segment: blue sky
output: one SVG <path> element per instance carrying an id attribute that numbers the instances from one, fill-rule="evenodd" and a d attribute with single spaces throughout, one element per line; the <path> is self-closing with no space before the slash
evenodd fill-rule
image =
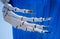
<path id="1" fill-rule="evenodd" d="M 0 1 L 0 39 L 13 39 L 12 28 L 12 26 L 8 23 L 4 21 L 3 17 L 2 13 L 3 15 L 2 10 L 3 5 Z"/>

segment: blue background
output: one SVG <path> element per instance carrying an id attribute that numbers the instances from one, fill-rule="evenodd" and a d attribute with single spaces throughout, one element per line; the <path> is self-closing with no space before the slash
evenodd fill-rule
<path id="1" fill-rule="evenodd" d="M 49 26 L 51 27 L 48 29 L 46 29 L 52 33 L 46 33 L 42 34 L 37 32 L 29 32 L 21 30 L 19 30 L 15 28 L 13 28 L 13 35 L 14 39 L 60 39 L 60 0 L 11 0 L 10 4 L 11 3 L 14 7 L 17 7 L 23 9 L 28 9 L 36 11 L 35 12 L 35 14 L 30 14 L 16 13 L 16 14 L 28 17 L 37 17 L 37 18 L 41 17 L 48 18 L 46 17 L 51 17 L 52 18 L 51 21 L 48 21 L 39 23 L 37 22 L 36 24 L 44 25 Z"/>

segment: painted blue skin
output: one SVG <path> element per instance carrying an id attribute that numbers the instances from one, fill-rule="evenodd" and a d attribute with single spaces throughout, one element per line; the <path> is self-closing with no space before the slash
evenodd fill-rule
<path id="1" fill-rule="evenodd" d="M 52 20 L 50 21 L 39 23 L 36 24 L 40 24 L 43 25 L 41 24 L 46 25 L 48 26 L 49 24 L 50 28 L 48 29 L 46 30 L 48 30 L 52 32 L 53 33 L 45 34 L 47 33 L 41 34 L 37 32 L 29 32 L 21 30 L 20 30 L 13 28 L 13 35 L 14 39 L 60 39 L 60 0 L 11 0 L 10 4 L 11 3 L 14 7 L 17 7 L 23 9 L 28 9 L 36 11 L 35 12 L 35 14 L 30 14 L 16 13 L 16 14 L 28 17 L 38 17 L 36 18 L 42 17 L 46 17 L 44 18 L 48 17 L 52 17 Z"/>

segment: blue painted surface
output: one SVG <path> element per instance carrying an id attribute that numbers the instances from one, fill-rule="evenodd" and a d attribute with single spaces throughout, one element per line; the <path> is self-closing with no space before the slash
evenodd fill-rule
<path id="1" fill-rule="evenodd" d="M 48 17 L 52 17 L 52 20 L 50 21 L 39 23 L 37 21 L 37 24 L 43 25 L 41 24 L 48 26 L 49 24 L 50 28 L 48 29 L 46 30 L 48 30 L 52 32 L 53 33 L 45 34 L 47 33 L 41 34 L 37 32 L 32 33 L 34 32 L 29 32 L 20 30 L 13 28 L 13 33 L 14 39 L 60 39 L 60 0 L 11 0 L 11 4 L 15 7 L 17 7 L 23 9 L 25 8 L 26 9 L 34 10 L 35 12 L 35 14 L 28 14 L 18 13 L 16 14 L 28 17 L 39 17 L 37 18 L 42 17 L 46 17 L 44 18 Z"/>

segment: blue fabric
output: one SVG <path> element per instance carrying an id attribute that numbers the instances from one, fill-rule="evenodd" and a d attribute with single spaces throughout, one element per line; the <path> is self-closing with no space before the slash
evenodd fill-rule
<path id="1" fill-rule="evenodd" d="M 20 30 L 13 28 L 13 35 L 14 39 L 60 39 L 60 0 L 11 0 L 10 4 L 11 3 L 14 7 L 17 7 L 23 9 L 28 9 L 36 11 L 35 12 L 35 14 L 30 14 L 16 13 L 16 14 L 28 17 L 38 17 L 36 18 L 42 17 L 47 18 L 48 17 L 52 17 L 51 21 L 48 21 L 40 23 L 37 22 L 37 24 L 49 26 L 51 27 L 46 30 L 48 30 L 53 33 L 46 34 L 48 33 L 41 34 L 37 32 L 29 32 L 21 30 Z"/>

